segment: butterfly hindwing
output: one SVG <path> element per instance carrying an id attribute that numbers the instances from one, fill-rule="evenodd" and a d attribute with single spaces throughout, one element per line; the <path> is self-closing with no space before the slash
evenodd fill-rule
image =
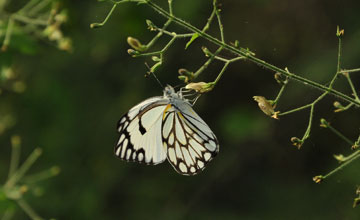
<path id="1" fill-rule="evenodd" d="M 162 98 L 164 97 L 154 97 L 146 100 L 135 106 L 119 120 L 118 127 L 118 131 L 120 134 L 119 140 L 114 150 L 116 156 L 123 160 L 143 163 L 148 164 L 157 164 L 163 162 L 166 158 L 166 150 L 163 146 L 160 131 L 161 133 L 161 128 L 162 116 L 168 102 Z"/>
<path id="2" fill-rule="evenodd" d="M 168 160 L 177 172 L 184 175 L 194 175 L 205 168 L 205 166 L 211 159 L 215 157 L 219 149 L 217 140 L 214 134 L 205 122 L 194 112 L 189 104 L 184 101 L 181 105 L 173 106 L 164 113 L 162 125 L 162 135 L 163 143 L 167 148 L 167 156 Z"/>

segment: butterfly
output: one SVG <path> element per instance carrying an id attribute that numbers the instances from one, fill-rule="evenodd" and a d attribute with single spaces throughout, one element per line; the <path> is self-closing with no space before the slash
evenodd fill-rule
<path id="1" fill-rule="evenodd" d="M 117 128 L 120 135 L 119 139 L 114 149 L 115 155 L 123 160 L 155 165 L 161 163 L 167 159 L 176 171 L 183 175 L 194 175 L 205 168 L 205 165 L 215 157 L 219 150 L 218 140 L 207 124 L 198 116 L 192 108 L 192 104 L 186 99 L 181 91 L 175 92 L 174 88 L 169 85 L 165 87 L 163 96 L 158 96 L 147 99 L 130 109 L 125 115 L 120 118 Z"/>

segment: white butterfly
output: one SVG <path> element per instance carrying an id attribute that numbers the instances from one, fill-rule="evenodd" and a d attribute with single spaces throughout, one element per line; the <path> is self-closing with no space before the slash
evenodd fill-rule
<path id="1" fill-rule="evenodd" d="M 167 86 L 164 90 L 164 95 L 150 98 L 135 106 L 118 121 L 118 130 L 120 137 L 118 142 L 114 149 L 115 155 L 121 159 L 128 161 L 133 161 L 142 163 L 155 165 L 161 163 L 167 158 L 170 163 L 178 173 L 185 175 L 194 175 L 205 168 L 206 164 L 215 157 L 219 150 L 218 142 L 216 137 L 209 127 L 194 111 L 190 103 L 183 95 L 181 91 L 176 92 L 172 86 Z"/>

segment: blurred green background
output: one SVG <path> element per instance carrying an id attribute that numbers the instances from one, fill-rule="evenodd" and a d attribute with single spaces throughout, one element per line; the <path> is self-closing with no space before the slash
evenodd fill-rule
<path id="1" fill-rule="evenodd" d="M 12 61 L 11 67 L 27 88 L 21 93 L 3 90 L 0 96 L 0 112 L 3 117 L 11 115 L 11 125 L 0 134 L 0 183 L 6 180 L 10 159 L 10 137 L 17 133 L 22 139 L 22 161 L 37 147 L 43 148 L 43 154 L 31 169 L 30 174 L 58 164 L 62 172 L 55 177 L 36 184 L 44 192 L 42 196 L 34 196 L 30 190 L 24 197 L 40 215 L 47 219 L 271 219 L 360 219 L 360 209 L 352 207 L 356 188 L 359 183 L 359 160 L 318 186 L 312 180 L 313 176 L 326 173 L 339 165 L 332 154 L 351 154 L 350 147 L 328 130 L 319 127 L 319 118 L 324 117 L 354 141 L 358 136 L 360 117 L 358 108 L 337 114 L 332 113 L 334 97 L 325 98 L 316 109 L 311 137 L 300 151 L 291 145 L 290 138 L 294 136 L 301 137 L 307 128 L 308 110 L 274 120 L 263 114 L 252 99 L 255 94 L 272 99 L 276 96 L 280 86 L 272 79 L 274 74 L 246 61 L 231 65 L 213 91 L 201 97 L 194 108 L 216 134 L 220 143 L 220 152 L 204 171 L 195 176 L 189 177 L 178 175 L 167 162 L 156 166 L 148 166 L 122 161 L 113 156 L 113 148 L 118 139 L 116 125 L 119 118 L 134 105 L 149 97 L 162 94 L 162 89 L 152 77 L 144 78 L 147 69 L 144 63 L 152 61 L 141 58 L 131 58 L 126 52 L 129 47 L 126 42 L 128 35 L 147 43 L 155 33 L 148 30 L 144 19 L 150 19 L 159 26 L 166 20 L 145 5 L 121 4 L 103 28 L 90 29 L 89 25 L 94 22 L 101 22 L 111 8 L 111 4 L 94 1 L 61 1 L 61 8 L 67 10 L 69 20 L 61 27 L 62 33 L 72 40 L 72 52 L 68 53 L 57 49 L 53 42 L 33 35 L 15 36 L 7 52 L 0 53 L 1 64 Z M 342 68 L 359 68 L 360 44 L 360 2 L 353 0 L 336 1 L 314 0 L 297 1 L 285 0 L 249 0 L 237 1 L 221 0 L 221 6 L 226 42 L 239 40 L 241 47 L 250 48 L 259 58 L 326 85 L 336 71 L 337 49 L 336 25 L 345 29 Z M 184 68 L 194 71 L 206 61 L 200 46 L 215 47 L 198 38 L 188 49 L 184 50 L 186 40 L 179 40 L 167 51 L 164 65 L 158 70 L 157 75 L 163 84 L 179 85 L 177 69 Z M 204 25 L 212 9 L 212 1 L 173 0 L 175 14 L 199 27 Z M 308 103 L 319 95 L 318 91 L 292 81 L 277 107 L 282 112 Z M 214 61 L 199 80 L 208 81 L 215 79 L 222 65 Z M 345 79 L 339 79 L 335 86 L 339 90 L 351 94 Z M 152 50 L 160 50 L 170 38 L 164 36 Z M 13 219 L 29 219 L 19 208 Z M 352 75 L 356 87 L 360 88 L 360 75 L 356 73 Z M 208 32 L 218 36 L 216 22 Z M 161 5 L 166 6 L 167 0 L 156 0 Z M 171 25 L 170 30 L 182 31 L 178 27 Z"/>

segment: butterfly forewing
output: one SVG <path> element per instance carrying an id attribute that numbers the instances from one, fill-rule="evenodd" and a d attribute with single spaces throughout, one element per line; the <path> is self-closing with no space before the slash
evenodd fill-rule
<path id="1" fill-rule="evenodd" d="M 189 104 L 185 102 L 179 106 L 171 107 L 164 115 L 164 119 L 162 123 L 162 137 L 164 145 L 167 147 L 167 157 L 169 161 L 178 173 L 185 175 L 194 175 L 205 168 L 205 165 L 214 157 L 215 157 L 219 149 L 217 140 L 214 134 L 203 120 L 194 112 Z"/>
<path id="2" fill-rule="evenodd" d="M 119 140 L 114 150 L 115 151 L 115 155 L 121 159 L 128 161 L 132 161 L 149 164 L 157 164 L 163 162 L 166 158 L 166 150 L 163 146 L 160 131 L 161 133 L 162 117 L 163 113 L 166 107 L 167 101 L 162 98 L 164 97 L 153 97 L 142 102 L 134 107 L 118 121 L 118 131 L 120 134 Z"/>

